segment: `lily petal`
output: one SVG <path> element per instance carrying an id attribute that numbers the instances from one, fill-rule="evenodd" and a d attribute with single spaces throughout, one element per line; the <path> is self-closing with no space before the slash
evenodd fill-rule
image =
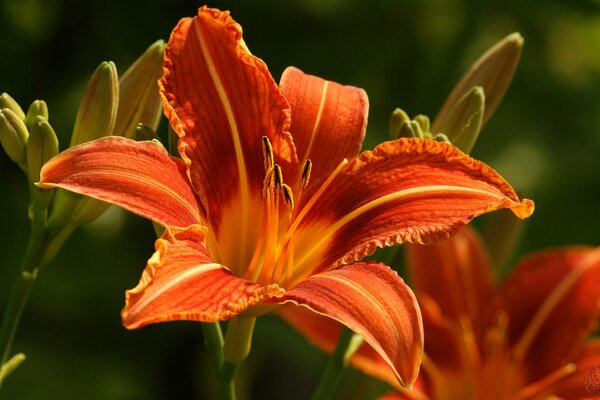
<path id="1" fill-rule="evenodd" d="M 350 86 L 345 86 L 314 76 L 306 74 L 294 67 L 288 67 L 282 75 L 280 83 L 281 90 L 291 105 L 291 131 L 301 164 L 309 158 L 312 162 L 312 180 L 316 180 L 321 176 L 331 171 L 345 158 L 353 158 L 360 152 L 366 129 L 369 103 L 367 95 L 364 90 Z"/>
<path id="2" fill-rule="evenodd" d="M 581 353 L 575 363 L 576 370 L 565 378 L 557 383 L 553 388 L 553 393 L 563 399 L 582 399 L 596 397 L 600 396 L 600 339 L 595 339 L 584 345 Z"/>
<path id="3" fill-rule="evenodd" d="M 415 298 L 411 290 L 395 272 L 383 264 L 371 263 L 356 263 L 310 277 L 286 293 L 278 300 L 282 303 L 291 302 L 333 319 L 345 325 L 363 338 L 385 361 L 392 369 L 400 384 L 409 386 L 416 380 L 423 351 L 423 335 L 421 315 Z"/>
<path id="4" fill-rule="evenodd" d="M 185 228 L 168 228 L 160 239 L 156 240 L 156 252 L 149 261 L 138 285 L 133 289 L 126 292 L 126 304 L 122 312 L 123 325 L 131 330 L 148 324 L 174 320 L 193 320 L 205 322 L 212 322 L 229 319 L 262 300 L 266 296 L 281 294 L 282 290 L 275 285 L 265 287 L 236 277 L 229 270 L 211 260 L 205 246 L 206 228 L 198 225 Z"/>
<path id="5" fill-rule="evenodd" d="M 481 308 L 486 304 L 493 292 L 493 284 L 491 274 L 491 267 L 481 239 L 474 230 L 466 226 L 450 239 L 425 246 L 411 244 L 406 246 L 407 264 L 413 286 L 418 298 L 421 292 L 426 293 L 440 308 L 441 313 L 447 318 L 457 321 L 466 316 L 472 324 L 477 322 L 481 313 Z"/>
<path id="6" fill-rule="evenodd" d="M 61 153 L 45 164 L 41 171 L 41 177 L 38 186 L 42 188 L 58 187 L 115 204 L 143 217 L 150 219 L 164 226 L 185 226 L 202 222 L 202 212 L 187 178 L 183 162 L 169 156 L 162 146 L 152 142 L 139 142 L 119 137 L 106 137 L 71 148 Z"/>
<path id="7" fill-rule="evenodd" d="M 299 227 L 296 233 L 297 254 L 303 254 L 303 258 L 294 261 L 299 265 L 297 273 L 299 277 L 309 275 L 313 270 L 318 271 L 337 265 L 352 262 L 374 252 L 377 247 L 384 247 L 404 242 L 427 243 L 448 238 L 475 217 L 488 212 L 507 207 L 523 219 L 533 212 L 533 202 L 519 199 L 508 183 L 490 167 L 469 157 L 451 145 L 435 141 L 414 139 L 400 139 L 379 145 L 372 151 L 366 151 L 348 164 L 329 182 L 327 187 L 314 187 L 311 193 L 304 196 L 302 221 L 296 223 Z M 311 206 L 318 200 L 319 207 Z"/>
<path id="8" fill-rule="evenodd" d="M 571 357 L 584 338 L 594 331 L 600 310 L 600 248 L 568 248 L 561 250 L 548 250 L 531 256 L 522 261 L 500 288 L 499 295 L 501 306 L 508 313 L 510 326 L 510 339 L 515 357 L 522 360 L 529 368 L 533 379 L 540 378 L 561 366 Z"/>
<path id="9" fill-rule="evenodd" d="M 316 313 L 304 308 L 287 305 L 276 311 L 281 317 L 311 342 L 322 350 L 328 353 L 332 353 L 336 346 L 343 324 L 335 320 Z M 368 344 L 363 343 L 350 359 L 352 366 L 393 386 L 400 388 L 398 381 L 394 372 L 378 353 Z"/>
<path id="10" fill-rule="evenodd" d="M 250 261 L 253 242 L 257 240 L 261 217 L 253 214 L 262 209 L 259 205 L 265 172 L 262 136 L 267 136 L 272 144 L 276 163 L 280 163 L 284 171 L 297 162 L 294 146 L 288 130 L 290 117 L 289 105 L 275 83 L 263 61 L 251 54 L 242 39 L 242 28 L 225 12 L 202 7 L 195 18 L 183 18 L 172 32 L 165 54 L 165 74 L 159 83 L 166 115 L 180 138 L 179 150 L 188 165 L 191 182 L 207 210 L 208 223 L 220 246 L 228 247 L 221 251 L 225 265 L 240 269 Z M 236 259 L 224 259 L 225 254 L 233 254 L 233 245 L 243 253 Z"/>

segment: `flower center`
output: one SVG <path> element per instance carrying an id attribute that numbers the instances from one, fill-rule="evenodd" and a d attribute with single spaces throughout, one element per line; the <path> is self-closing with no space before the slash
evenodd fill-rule
<path id="1" fill-rule="evenodd" d="M 284 287 L 288 286 L 292 277 L 294 256 L 294 241 L 285 234 L 289 229 L 293 217 L 294 205 L 299 199 L 302 191 L 308 183 L 312 165 L 310 160 L 306 161 L 302 171 L 298 194 L 295 196 L 290 186 L 284 182 L 281 166 L 274 162 L 273 150 L 270 140 L 264 135 L 262 139 L 265 173 L 262 191 L 264 200 L 261 226 L 257 243 L 253 255 L 244 275 L 245 279 L 263 284 L 276 283 Z"/>

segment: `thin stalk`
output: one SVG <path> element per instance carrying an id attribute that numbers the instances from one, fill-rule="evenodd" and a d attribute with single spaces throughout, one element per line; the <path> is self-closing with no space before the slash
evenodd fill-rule
<path id="1" fill-rule="evenodd" d="M 21 317 L 24 308 L 26 304 L 33 286 L 36 280 L 38 271 L 41 266 L 42 259 L 45 252 L 43 237 L 39 232 L 33 231 L 29 241 L 27 251 L 18 276 L 13 286 L 0 326 L 0 343 L 1 365 L 3 366 L 9 360 L 14 339 Z M 4 376 L 0 380 L 0 387 Z"/>
<path id="2" fill-rule="evenodd" d="M 327 364 L 325 369 L 311 399 L 314 400 L 324 400 L 331 399 L 335 392 L 340 382 L 342 376 L 346 369 L 347 365 L 349 359 L 360 346 L 363 339 L 353 333 L 349 328 L 344 328 L 341 332 L 335 349 Z"/>
<path id="3" fill-rule="evenodd" d="M 224 340 L 220 324 L 216 322 L 214 323 L 203 323 L 202 326 L 204 337 L 204 342 L 209 351 L 217 383 L 217 392 L 219 400 L 235 400 L 235 396 L 234 379 L 235 371 L 230 371 L 229 363 L 225 362 L 224 353 Z"/>

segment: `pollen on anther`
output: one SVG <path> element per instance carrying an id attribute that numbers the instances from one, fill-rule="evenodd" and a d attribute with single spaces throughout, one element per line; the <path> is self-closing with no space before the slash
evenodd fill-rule
<path id="1" fill-rule="evenodd" d="M 274 160 L 272 144 L 267 136 L 262 136 L 263 149 L 264 163 L 265 171 L 267 171 L 272 168 L 273 168 Z"/>
<path id="2" fill-rule="evenodd" d="M 290 210 L 293 210 L 294 206 L 293 192 L 292 191 L 291 187 L 286 184 L 282 184 L 282 190 L 286 204 L 289 206 Z"/>
<path id="3" fill-rule="evenodd" d="M 301 177 L 301 186 L 303 189 L 307 186 L 310 179 L 311 172 L 312 168 L 312 161 L 309 159 L 307 159 L 304 164 Z"/>
<path id="4" fill-rule="evenodd" d="M 277 190 L 282 187 L 283 183 L 283 177 L 281 167 L 277 164 L 275 164 L 273 168 L 273 173 L 274 185 Z"/>

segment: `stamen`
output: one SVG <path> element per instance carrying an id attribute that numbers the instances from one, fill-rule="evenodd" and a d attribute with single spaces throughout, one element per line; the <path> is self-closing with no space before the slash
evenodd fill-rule
<path id="1" fill-rule="evenodd" d="M 278 192 L 281 188 L 283 184 L 283 177 L 281 167 L 277 164 L 275 164 L 273 168 L 273 174 L 274 184 L 276 192 Z"/>
<path id="2" fill-rule="evenodd" d="M 292 212 L 294 207 L 294 202 L 292 189 L 288 185 L 284 183 L 281 188 L 282 188 L 283 196 L 284 196 L 284 200 L 289 207 Z"/>
<path id="3" fill-rule="evenodd" d="M 273 168 L 271 168 L 266 171 L 265 179 L 264 177 L 263 184 L 263 189 L 262 187 L 263 195 L 266 197 L 270 195 L 271 188 L 273 176 Z"/>
<path id="4" fill-rule="evenodd" d="M 263 149 L 264 163 L 265 171 L 269 171 L 272 167 L 273 169 L 274 160 L 272 144 L 267 136 L 262 136 Z"/>
<path id="5" fill-rule="evenodd" d="M 304 164 L 301 176 L 301 187 L 303 190 L 307 186 L 309 182 L 312 169 L 312 161 L 309 159 L 307 159 Z"/>
<path id="6" fill-rule="evenodd" d="M 575 372 L 578 369 L 574 363 L 569 363 L 554 371 L 536 382 L 533 383 L 520 390 L 514 400 L 524 400 L 530 398 L 540 398 L 540 395 L 545 392 L 549 392 L 552 386 L 567 376 Z"/>

